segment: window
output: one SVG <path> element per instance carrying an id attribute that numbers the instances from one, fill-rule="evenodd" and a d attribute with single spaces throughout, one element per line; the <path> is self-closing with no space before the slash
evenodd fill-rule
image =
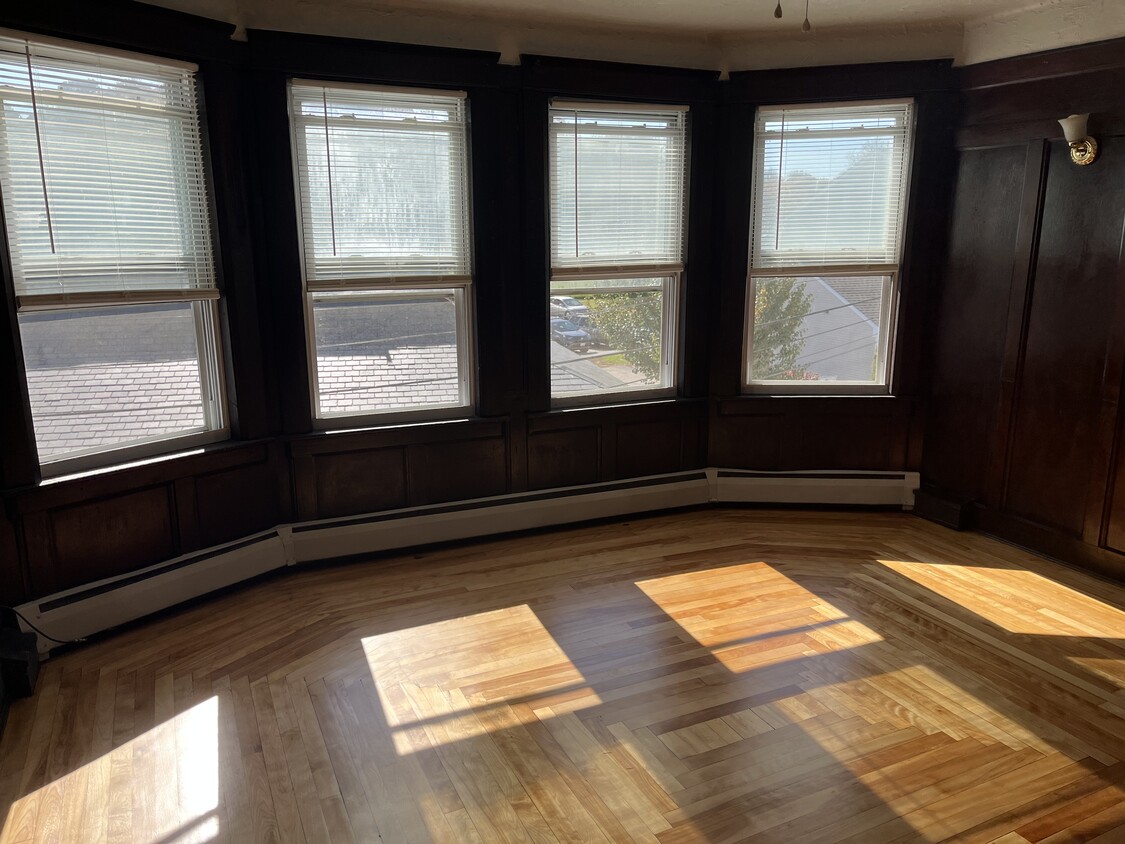
<path id="1" fill-rule="evenodd" d="M 746 386 L 754 392 L 886 392 L 901 256 L 913 126 L 912 105 L 909 101 L 759 108 L 756 121 L 751 256 L 747 299 Z"/>
<path id="2" fill-rule="evenodd" d="M 194 66 L 3 35 L 0 39 L 0 183 L 33 424 L 40 460 L 48 474 L 220 438 L 226 435 L 217 335 L 217 291 L 212 251 L 211 217 L 204 170 Z"/>
<path id="3" fill-rule="evenodd" d="M 397 413 L 446 415 L 471 405 L 470 299 L 471 279 L 466 97 L 463 93 L 321 84 L 294 80 L 289 88 L 301 223 L 312 392 L 318 420 Z"/>
<path id="4" fill-rule="evenodd" d="M 660 394 L 674 390 L 675 330 L 679 280 L 683 271 L 683 235 L 686 206 L 686 107 L 553 102 L 549 111 L 551 271 L 548 311 L 552 398 L 586 401 L 593 397 L 623 393 Z"/>

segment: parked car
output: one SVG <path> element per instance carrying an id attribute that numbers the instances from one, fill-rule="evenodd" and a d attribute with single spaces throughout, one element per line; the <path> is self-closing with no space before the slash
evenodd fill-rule
<path id="1" fill-rule="evenodd" d="M 561 318 L 565 319 L 569 316 L 566 308 L 562 304 L 557 304 L 553 297 L 549 302 L 549 312 L 551 318 Z"/>
<path id="2" fill-rule="evenodd" d="M 550 323 L 551 337 L 553 341 L 557 342 L 569 349 L 580 352 L 586 352 L 589 348 L 591 339 L 589 334 L 567 319 L 559 318 L 551 318 Z"/>
<path id="3" fill-rule="evenodd" d="M 550 300 L 552 316 L 561 316 L 572 320 L 577 316 L 586 316 L 590 313 L 588 307 L 573 297 L 569 296 L 552 296 Z M 556 308 L 561 308 L 563 313 L 556 314 Z"/>
<path id="4" fill-rule="evenodd" d="M 605 339 L 604 334 L 594 321 L 592 316 L 588 315 L 579 315 L 569 318 L 576 326 L 590 335 L 590 341 L 592 345 L 596 345 L 603 346 L 608 345 Z"/>

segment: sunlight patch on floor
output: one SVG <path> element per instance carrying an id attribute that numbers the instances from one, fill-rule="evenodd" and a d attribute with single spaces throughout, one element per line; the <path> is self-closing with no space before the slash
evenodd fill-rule
<path id="1" fill-rule="evenodd" d="M 218 697 L 212 697 L 13 803 L 0 842 L 35 841 L 57 829 L 63 818 L 82 818 L 82 829 L 67 829 L 63 840 L 86 841 L 104 840 L 113 830 L 130 829 L 135 844 L 201 844 L 219 837 L 220 827 L 216 811 L 219 799 Z"/>
<path id="2" fill-rule="evenodd" d="M 1119 637 L 1125 635 L 1125 612 L 1029 570 L 879 559 L 878 563 L 951 601 L 1010 633 L 1052 636 L 1100 636 Z"/>
<path id="3" fill-rule="evenodd" d="M 402 757 L 423 748 L 481 736 L 535 719 L 535 712 L 553 708 L 570 712 L 601 704 L 601 700 L 529 606 L 524 604 L 364 638 L 362 644 L 387 725 L 391 728 L 396 752 Z"/>

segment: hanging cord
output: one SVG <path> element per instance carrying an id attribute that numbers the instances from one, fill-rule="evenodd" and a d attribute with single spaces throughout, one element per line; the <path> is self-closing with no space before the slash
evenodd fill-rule
<path id="1" fill-rule="evenodd" d="M 1 609 L 9 610 L 21 620 L 33 631 L 47 640 L 60 644 L 75 644 L 87 641 L 84 637 L 70 640 L 60 639 L 47 634 L 31 622 L 21 613 L 13 607 L 4 606 L 0 608 Z"/>
<path id="2" fill-rule="evenodd" d="M 333 251 L 333 257 L 337 257 L 336 233 L 335 228 L 333 187 L 331 153 L 327 104 L 326 99 L 326 90 L 322 88 L 322 103 L 325 134 L 327 177 L 329 197 L 330 223 Z"/>
<path id="3" fill-rule="evenodd" d="M 41 135 L 39 116 L 30 49 L 29 45 L 25 44 L 25 53 L 36 141 L 38 159 L 49 239 L 52 254 L 57 254 L 53 229 L 45 171 L 45 165 Z"/>

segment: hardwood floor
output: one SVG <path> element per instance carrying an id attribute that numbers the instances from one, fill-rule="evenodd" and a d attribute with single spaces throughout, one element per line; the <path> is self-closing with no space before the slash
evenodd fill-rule
<path id="1" fill-rule="evenodd" d="M 353 565 L 298 571 L 140 625 L 47 662 L 36 698 L 17 703 L 0 746 L 0 810 L 7 814 L 1 841 L 196 841 L 707 842 L 1125 842 L 1125 590 L 978 536 L 954 533 L 905 514 L 728 510 L 691 512 L 487 542 Z"/>

